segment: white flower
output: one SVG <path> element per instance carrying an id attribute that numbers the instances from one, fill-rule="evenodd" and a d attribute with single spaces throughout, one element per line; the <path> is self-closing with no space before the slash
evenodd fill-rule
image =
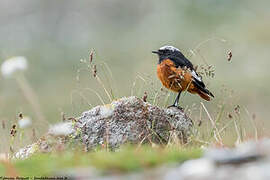
<path id="1" fill-rule="evenodd" d="M 49 128 L 49 132 L 48 133 L 55 136 L 66 136 L 74 132 L 74 130 L 72 126 L 72 122 L 67 122 L 63 123 L 59 123 L 54 125 Z"/>
<path id="2" fill-rule="evenodd" d="M 18 121 L 18 123 L 19 127 L 23 129 L 28 127 L 31 126 L 32 122 L 30 118 L 29 117 L 25 117 L 21 119 Z"/>
<path id="3" fill-rule="evenodd" d="M 25 57 L 21 56 L 16 56 L 18 57 L 13 57 L 6 60 L 2 63 L 1 68 L 2 75 L 5 77 L 9 77 L 13 75 L 12 74 L 17 71 L 20 70 L 22 71 L 27 69 L 28 64 L 27 63 L 27 59 Z"/>

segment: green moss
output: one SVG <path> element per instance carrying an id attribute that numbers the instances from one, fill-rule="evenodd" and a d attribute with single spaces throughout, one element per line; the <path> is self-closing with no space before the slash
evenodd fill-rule
<path id="1" fill-rule="evenodd" d="M 1 162 L 0 165 L 0 175 L 4 175 L 5 173 L 5 168 L 3 164 Z"/>
<path id="2" fill-rule="evenodd" d="M 67 168 L 80 167 L 85 167 L 89 166 L 94 167 L 103 171 L 125 172 L 136 171 L 143 169 L 148 168 L 154 167 L 166 163 L 171 163 L 173 162 L 180 163 L 186 160 L 200 157 L 202 153 L 200 149 L 196 148 L 185 149 L 173 148 L 153 148 L 146 146 L 139 148 L 132 146 L 127 146 L 122 148 L 117 152 L 108 152 L 104 150 L 100 150 L 95 152 L 83 153 L 85 152 L 56 152 L 48 154 L 37 154 L 25 160 L 17 160 L 12 163 L 17 171 L 22 176 L 39 176 L 50 175 L 57 171 Z M 0 173 L 5 172 L 4 167 L 0 166 Z"/>

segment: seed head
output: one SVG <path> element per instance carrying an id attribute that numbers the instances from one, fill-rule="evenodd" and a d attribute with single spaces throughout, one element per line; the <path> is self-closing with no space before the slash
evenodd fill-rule
<path id="1" fill-rule="evenodd" d="M 28 66 L 27 59 L 25 57 L 21 56 L 16 56 L 18 57 L 13 57 L 4 61 L 1 66 L 1 72 L 3 76 L 7 78 L 11 77 L 14 73 L 18 71 L 22 71 L 26 70 Z"/>

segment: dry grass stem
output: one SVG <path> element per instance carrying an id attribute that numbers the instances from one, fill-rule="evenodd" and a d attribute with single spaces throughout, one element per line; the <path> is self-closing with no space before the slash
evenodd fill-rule
<path id="1" fill-rule="evenodd" d="M 201 103 L 201 104 L 207 115 L 212 125 L 214 130 L 213 129 L 214 137 L 216 140 L 216 141 L 222 145 L 223 145 L 221 136 L 220 135 L 217 127 L 215 122 L 210 115 L 208 111 L 202 102 Z"/>

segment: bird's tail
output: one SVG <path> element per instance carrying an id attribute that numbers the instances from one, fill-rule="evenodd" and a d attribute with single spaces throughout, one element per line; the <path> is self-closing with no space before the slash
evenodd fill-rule
<path id="1" fill-rule="evenodd" d="M 206 93 L 199 90 L 198 93 L 199 96 L 207 101 L 210 101 L 211 99 L 211 97 L 210 96 L 214 97 L 211 95 Z M 212 94 L 211 91 L 210 93 Z"/>
<path id="2" fill-rule="evenodd" d="M 210 101 L 212 96 L 214 99 L 214 95 L 207 89 L 206 89 L 204 84 L 202 83 L 204 82 L 199 82 L 195 80 L 194 82 L 195 88 L 196 86 L 198 90 L 197 92 L 201 98 L 206 99 L 204 100 Z"/>

